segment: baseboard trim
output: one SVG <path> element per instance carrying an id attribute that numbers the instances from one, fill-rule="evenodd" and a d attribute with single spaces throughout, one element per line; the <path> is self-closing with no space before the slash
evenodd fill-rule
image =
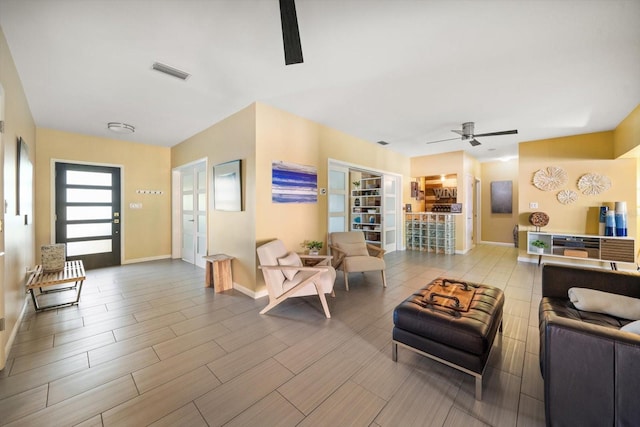
<path id="1" fill-rule="evenodd" d="M 5 346 L 5 360 L 2 361 L 2 365 L 0 366 L 0 370 L 5 368 L 6 364 L 6 361 L 16 337 L 25 314 L 28 306 L 28 295 L 25 295 L 24 302 L 22 308 Z"/>
<path id="2" fill-rule="evenodd" d="M 262 298 L 263 297 L 268 296 L 268 293 L 266 289 L 256 292 L 241 285 L 235 282 L 233 284 L 233 289 L 237 290 L 242 293 L 254 299 Z"/>
<path id="3" fill-rule="evenodd" d="M 127 264 L 131 264 L 144 262 L 160 260 L 167 259 L 171 259 L 171 254 L 166 254 L 168 255 L 163 255 L 152 257 L 139 258 L 135 259 L 126 260 L 122 262 L 123 265 Z"/>
<path id="4" fill-rule="evenodd" d="M 514 243 L 501 242 L 487 241 L 480 241 L 479 244 L 491 245 L 495 246 L 499 246 L 514 247 Z"/>

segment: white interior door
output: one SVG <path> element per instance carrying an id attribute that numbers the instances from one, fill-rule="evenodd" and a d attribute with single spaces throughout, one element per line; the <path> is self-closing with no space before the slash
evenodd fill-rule
<path id="1" fill-rule="evenodd" d="M 349 171 L 347 167 L 329 164 L 329 183 L 328 206 L 329 213 L 328 218 L 328 233 L 337 232 L 348 231 L 347 227 L 349 214 L 348 194 L 349 190 Z"/>
<path id="2" fill-rule="evenodd" d="M 4 267 L 5 263 L 4 250 L 5 246 L 4 221 L 4 205 L 0 210 L 0 319 L 4 320 L 5 316 L 4 279 Z M 7 334 L 6 327 L 0 328 L 0 369 L 4 369 L 6 356 L 5 351 L 5 347 L 7 339 L 6 334 Z M 4 177 L 4 149 L 3 132 L 0 127 L 0 177 Z M 4 124 L 4 92 L 2 87 L 0 84 L 0 123 Z M 3 185 L 0 185 L 0 201 L 4 201 L 4 190 Z"/>
<path id="3" fill-rule="evenodd" d="M 382 247 L 388 252 L 392 252 L 398 249 L 398 229 L 399 231 L 398 223 L 399 199 L 398 195 L 399 191 L 399 178 L 392 175 L 383 175 L 383 197 L 382 208 L 383 212 L 382 225 Z"/>
<path id="4" fill-rule="evenodd" d="M 206 162 L 202 161 L 181 169 L 181 197 L 182 241 L 181 258 L 185 261 L 204 268 L 205 262 L 203 258 L 207 253 L 207 204 L 206 200 L 207 192 Z"/>
<path id="5" fill-rule="evenodd" d="M 475 178 L 470 175 L 466 175 L 466 198 L 463 211 L 465 215 L 465 250 L 471 250 L 474 246 L 474 226 L 475 206 L 474 202 L 475 182 Z"/>

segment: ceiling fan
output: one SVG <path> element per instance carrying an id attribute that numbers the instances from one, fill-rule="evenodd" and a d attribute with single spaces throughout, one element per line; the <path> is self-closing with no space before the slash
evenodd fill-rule
<path id="1" fill-rule="evenodd" d="M 281 21 L 285 59 L 285 64 L 288 65 L 300 63 L 303 63 L 303 58 L 295 4 L 295 0 L 279 0 L 280 6 Z"/>
<path id="2" fill-rule="evenodd" d="M 431 141 L 426 143 L 429 144 L 453 140 L 460 139 L 464 141 L 468 141 L 472 146 L 477 146 L 482 144 L 474 138 L 478 137 L 493 136 L 516 134 L 519 132 L 516 130 L 511 130 L 494 132 L 479 134 L 474 134 L 474 122 L 466 122 L 462 124 L 462 130 L 452 130 L 452 132 L 459 134 L 462 138 L 453 138 Z"/>

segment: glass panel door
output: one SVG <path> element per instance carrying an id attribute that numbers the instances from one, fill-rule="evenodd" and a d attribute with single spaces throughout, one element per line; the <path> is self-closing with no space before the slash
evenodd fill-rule
<path id="1" fill-rule="evenodd" d="M 181 169 L 182 223 L 182 259 L 187 262 L 191 263 L 204 268 L 206 263 L 203 257 L 207 255 L 207 185 L 206 162 L 201 162 Z"/>
<path id="2" fill-rule="evenodd" d="M 383 194 L 384 200 L 382 204 L 384 213 L 382 223 L 383 236 L 382 239 L 383 248 L 388 252 L 392 252 L 398 249 L 398 214 L 397 216 L 398 208 L 399 178 L 392 175 L 384 175 L 383 178 L 384 183 Z"/>
<path id="3" fill-rule="evenodd" d="M 330 164 L 329 171 L 329 187 L 328 202 L 329 217 L 328 233 L 347 231 L 347 223 L 349 206 L 348 205 L 348 191 L 349 187 L 348 178 L 349 175 L 348 168 Z"/>
<path id="4" fill-rule="evenodd" d="M 117 265 L 121 263 L 120 229 L 122 220 L 120 206 L 120 168 L 62 163 L 56 163 L 56 177 L 55 181 L 56 201 L 56 243 L 66 243 L 67 260 L 81 259 L 87 269 Z"/>

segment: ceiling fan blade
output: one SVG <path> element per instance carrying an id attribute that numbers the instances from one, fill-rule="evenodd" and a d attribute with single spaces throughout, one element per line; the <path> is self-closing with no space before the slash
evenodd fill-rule
<path id="1" fill-rule="evenodd" d="M 519 132 L 516 130 L 509 130 L 507 131 L 493 132 L 489 133 L 479 134 L 475 134 L 472 136 L 477 137 L 492 136 L 507 135 L 512 134 L 516 134 Z"/>
<path id="2" fill-rule="evenodd" d="M 426 144 L 431 144 L 435 143 L 449 141 L 454 140 L 458 140 L 461 138 L 455 137 L 457 138 L 453 138 L 438 140 L 434 141 L 426 142 Z"/>
<path id="3" fill-rule="evenodd" d="M 482 144 L 474 138 L 470 139 L 472 140 L 469 140 L 470 145 L 474 147 Z"/>
<path id="4" fill-rule="evenodd" d="M 295 0 L 279 0 L 284 49 L 286 65 L 301 63 L 303 63 L 303 58 L 296 11 L 295 4 Z"/>
<path id="5" fill-rule="evenodd" d="M 457 130 L 452 130 L 452 132 L 456 133 L 462 136 L 464 136 L 464 135 L 463 131 Z"/>

